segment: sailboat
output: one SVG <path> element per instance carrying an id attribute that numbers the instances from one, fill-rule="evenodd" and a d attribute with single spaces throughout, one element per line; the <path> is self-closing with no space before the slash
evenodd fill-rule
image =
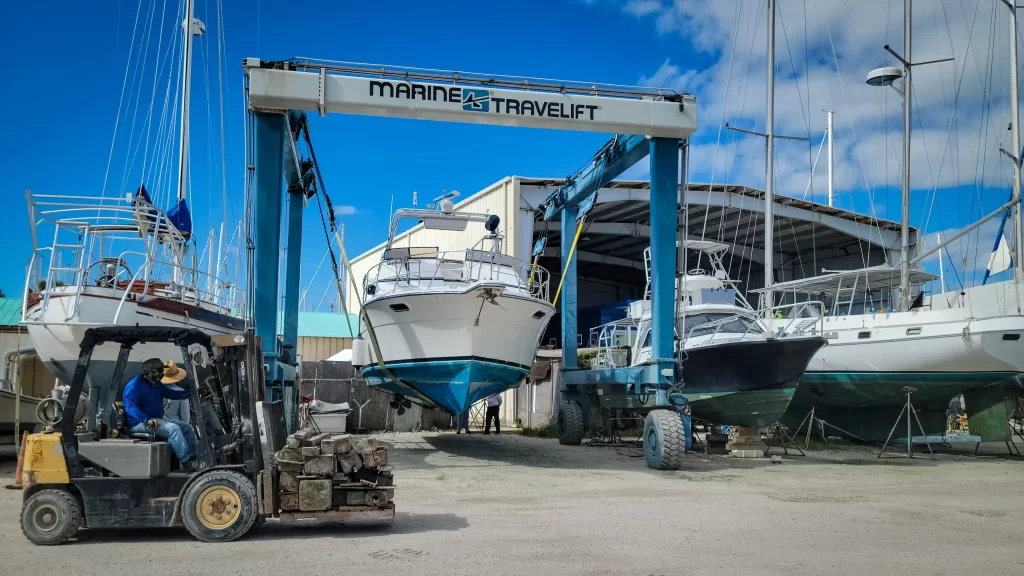
<path id="1" fill-rule="evenodd" d="M 799 425 L 813 409 L 817 417 L 866 441 L 884 439 L 906 398 L 905 386 L 913 387 L 913 402 L 926 433 L 942 433 L 946 428 L 946 410 L 953 396 L 964 394 L 971 433 L 986 441 L 1009 440 L 1007 400 L 1024 394 L 1024 314 L 1024 278 L 1018 265 L 1013 279 L 1000 283 L 969 287 L 957 293 L 924 294 L 920 287 L 936 277 L 916 268 L 925 258 L 974 230 L 992 218 L 1013 209 L 1016 225 L 1013 262 L 1022 263 L 1020 215 L 1020 162 L 1014 158 L 1011 201 L 928 251 L 912 257 L 909 248 L 911 65 L 904 69 L 884 68 L 869 74 L 869 83 L 883 86 L 901 81 L 904 119 L 903 148 L 902 240 L 899 266 L 879 266 L 857 270 L 829 271 L 821 276 L 775 284 L 761 291 L 768 297 L 773 292 L 794 294 L 795 299 L 815 300 L 825 296 L 832 305 L 820 307 L 824 333 L 830 344 L 813 357 L 783 422 L 791 427 Z M 1016 8 L 1010 4 L 1011 149 L 1020 150 L 1016 69 Z M 911 0 L 905 0 L 904 59 L 911 62 Z M 786 332 L 790 318 L 775 319 L 771 313 L 768 322 L 776 330 Z M 857 301 L 858 294 L 870 294 L 878 300 Z M 988 263 L 990 273 L 997 260 L 1010 260 L 1005 255 Z M 893 287 L 898 286 L 898 299 L 890 298 Z M 911 287 L 918 287 L 917 297 L 912 297 Z M 996 250 L 1005 244 L 997 239 Z"/>
<path id="2" fill-rule="evenodd" d="M 214 262 L 221 262 L 221 254 L 214 254 L 213 242 L 206 247 L 207 271 L 200 271 L 194 249 L 192 221 L 187 202 L 190 96 L 193 37 L 205 33 L 205 25 L 194 16 L 194 0 L 186 0 L 183 40 L 177 197 L 175 205 L 167 212 L 154 203 L 145 185 L 120 197 L 27 193 L 33 252 L 27 269 L 22 318 L 37 354 L 60 381 L 69 382 L 79 354 L 79 343 L 88 328 L 102 326 L 166 326 L 170 328 L 193 327 L 211 334 L 227 334 L 243 329 L 245 320 L 238 315 L 245 309 L 244 293 L 214 270 Z M 179 353 L 171 344 L 140 344 L 133 349 L 125 375 L 138 371 L 142 361 L 150 357 L 170 358 Z M 108 379 L 116 362 L 117 347 L 103 346 L 96 349 L 90 367 L 90 378 Z"/>

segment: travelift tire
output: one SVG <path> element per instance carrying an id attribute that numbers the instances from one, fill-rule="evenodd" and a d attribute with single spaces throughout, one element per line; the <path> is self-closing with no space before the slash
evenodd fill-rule
<path id="1" fill-rule="evenodd" d="M 63 489 L 45 489 L 33 495 L 24 503 L 21 513 L 21 525 L 24 535 L 33 543 L 39 545 L 59 545 L 73 538 L 82 524 L 82 509 L 76 497 Z"/>
<path id="2" fill-rule="evenodd" d="M 556 421 L 559 443 L 563 445 L 581 445 L 584 435 L 583 411 L 578 402 L 567 402 L 562 404 L 559 410 Z"/>
<path id="3" fill-rule="evenodd" d="M 246 534 L 256 520 L 258 503 L 255 486 L 247 477 L 234 471 L 216 470 L 204 474 L 194 481 L 186 491 L 181 507 L 182 520 L 189 533 L 199 540 L 206 542 L 229 542 L 239 538 Z"/>
<path id="4" fill-rule="evenodd" d="M 643 438 L 643 445 L 646 463 L 651 468 L 661 470 L 677 470 L 682 466 L 685 454 L 686 439 L 682 422 L 680 416 L 677 412 L 669 410 L 652 410 L 645 419 Z"/>

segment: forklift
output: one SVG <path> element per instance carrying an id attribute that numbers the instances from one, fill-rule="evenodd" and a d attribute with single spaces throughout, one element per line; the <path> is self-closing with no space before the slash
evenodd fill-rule
<path id="1" fill-rule="evenodd" d="M 207 542 L 229 542 L 244 536 L 254 524 L 273 518 L 283 521 L 315 520 L 333 522 L 356 520 L 392 521 L 394 517 L 394 503 L 377 506 L 333 506 L 329 510 L 313 512 L 283 511 L 275 453 L 285 445 L 285 420 L 282 402 L 265 402 L 264 364 L 259 339 L 250 332 L 212 337 L 196 329 L 157 327 L 103 327 L 86 329 L 74 375 L 59 420 L 49 423 L 45 431 L 27 437 L 22 477 L 23 489 L 21 527 L 28 540 L 39 545 L 58 545 L 74 537 L 79 529 L 185 527 L 196 539 Z M 176 385 L 189 388 L 190 422 L 196 434 L 195 471 L 171 470 L 172 454 L 169 444 L 151 435 L 132 433 L 127 427 L 121 403 L 126 380 L 124 373 L 133 347 L 141 343 L 168 343 L 179 346 L 188 377 Z M 108 343 L 121 345 L 110 381 L 94 382 L 88 371 L 95 347 Z M 85 392 L 90 406 L 85 423 L 75 419 Z"/>

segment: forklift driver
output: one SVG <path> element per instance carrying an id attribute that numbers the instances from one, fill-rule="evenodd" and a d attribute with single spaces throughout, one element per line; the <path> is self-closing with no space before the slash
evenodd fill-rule
<path id="1" fill-rule="evenodd" d="M 188 422 L 165 417 L 163 399 L 181 399 L 189 397 L 189 391 L 162 385 L 161 382 L 177 383 L 184 379 L 186 372 L 175 366 L 177 372 L 167 375 L 164 362 L 156 358 L 150 358 L 143 363 L 142 372 L 125 386 L 123 406 L 130 432 L 152 434 L 169 442 L 181 466 L 181 471 L 190 472 L 195 470 L 194 454 L 196 442 L 194 430 Z"/>

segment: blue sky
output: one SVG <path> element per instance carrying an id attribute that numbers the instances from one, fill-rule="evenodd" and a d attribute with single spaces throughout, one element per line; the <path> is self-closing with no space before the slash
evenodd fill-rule
<path id="1" fill-rule="evenodd" d="M 700 98 L 702 128 L 695 137 L 694 179 L 739 182 L 763 187 L 761 145 L 718 130 L 723 120 L 749 127 L 763 127 L 763 2 L 616 1 L 521 1 L 512 3 L 416 2 L 367 3 L 259 0 L 224 0 L 228 221 L 241 218 L 243 161 L 242 58 L 282 59 L 295 56 L 627 84 L 647 83 L 691 90 Z M 125 169 L 140 140 L 132 141 L 130 113 L 133 94 L 150 98 L 148 76 L 140 75 L 121 96 L 130 49 L 137 64 L 151 7 L 155 18 L 166 3 L 131 0 L 84 3 L 65 0 L 53 3 L 15 3 L 5 9 L 12 25 L 0 39 L 0 51 L 9 63 L 0 102 L 9 113 L 0 152 L 5 206 L 0 219 L 8 241 L 0 256 L 0 286 L 9 296 L 20 293 L 30 246 L 24 191 L 100 195 L 106 175 L 108 197 L 135 188 L 142 176 L 136 163 Z M 386 234 L 392 197 L 396 207 L 410 204 L 415 189 L 422 203 L 446 189 L 471 193 L 510 174 L 561 177 L 573 172 L 608 136 L 602 135 L 346 116 L 310 119 L 315 144 L 334 204 L 343 208 L 349 254 L 357 254 L 381 241 Z M 811 134 L 815 152 L 824 124 L 823 106 L 837 109 L 838 205 L 884 217 L 898 216 L 898 165 L 889 149 L 899 140 L 899 105 L 895 97 L 863 88 L 864 72 L 891 63 L 880 44 L 900 45 L 900 1 L 869 6 L 851 2 L 814 3 L 782 9 L 786 49 L 780 56 L 779 131 Z M 957 121 L 958 160 L 944 140 L 953 92 L 945 87 L 986 67 L 965 57 L 966 71 L 941 65 L 921 77 L 921 160 L 915 166 L 932 164 L 915 183 L 914 224 L 928 222 L 928 231 L 958 228 L 1005 201 L 1005 171 L 999 162 L 970 155 L 969 133 L 978 132 L 975 149 L 999 147 L 966 118 Z M 192 208 L 199 235 L 222 220 L 216 63 L 216 3 L 197 0 L 197 16 L 207 24 L 208 35 L 197 42 L 193 89 L 192 158 Z M 914 50 L 921 58 L 942 57 L 952 51 L 984 59 L 964 48 L 986 42 L 970 28 L 971 14 L 945 1 L 945 24 L 931 7 L 920 16 Z M 801 197 L 811 164 L 806 145 L 780 145 L 780 191 Z M 326 249 L 316 211 L 309 210 L 305 232 L 304 285 Z M 165 42 L 175 32 L 177 0 L 167 0 L 164 21 Z M 329 280 L 322 271 L 308 297 L 319 301 Z M 874 19 L 884 11 L 888 25 L 839 26 Z M 997 110 L 976 124 L 1006 125 Z M 814 199 L 823 200 L 820 168 L 814 177 Z M 928 211 L 933 179 L 940 208 Z M 135 133 L 141 133 L 144 112 L 138 112 Z M 958 97 L 964 111 L 972 91 Z M 988 246 L 994 232 L 976 242 Z M 993 95 L 1004 86 L 992 79 Z M 111 155 L 115 119 L 119 127 Z M 969 171 L 979 165 L 983 179 Z"/>

